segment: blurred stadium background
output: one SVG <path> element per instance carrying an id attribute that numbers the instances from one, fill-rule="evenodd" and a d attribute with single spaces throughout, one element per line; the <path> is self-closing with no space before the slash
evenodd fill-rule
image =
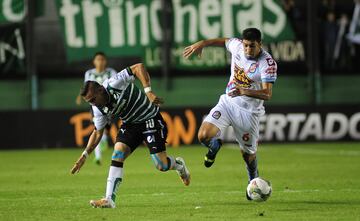
<path id="1" fill-rule="evenodd" d="M 229 78 L 229 55 L 223 48 L 206 48 L 202 59 L 193 58 L 189 61 L 182 58 L 182 49 L 193 42 L 203 39 L 222 37 L 239 37 L 242 29 L 253 26 L 260 28 L 263 33 L 264 46 L 278 63 L 278 79 L 274 87 L 272 100 L 265 103 L 267 113 L 261 121 L 261 143 L 273 143 L 290 142 L 295 144 L 289 148 L 304 142 L 345 142 L 352 151 L 350 155 L 359 159 L 358 142 L 360 138 L 360 2 L 355 0 L 245 0 L 148 0 L 0 0 L 0 103 L 1 135 L 0 150 L 70 148 L 74 150 L 66 162 L 70 166 L 85 145 L 92 128 L 87 104 L 77 106 L 75 100 L 82 84 L 85 71 L 92 67 L 92 57 L 96 51 L 104 51 L 108 56 L 108 65 L 119 71 L 131 64 L 142 62 L 146 65 L 152 78 L 152 87 L 157 94 L 165 99 L 163 115 L 169 127 L 169 146 L 181 148 L 197 144 L 196 132 L 204 116 L 217 102 Z M 223 139 L 230 144 L 235 142 L 230 127 Z M 118 121 L 111 128 L 111 135 L 115 138 Z M 358 161 L 350 167 L 360 169 Z M 0 151 L 5 158 L 10 152 Z M 319 144 L 321 151 L 327 148 Z M 106 174 L 107 168 L 103 168 L 102 173 Z"/>

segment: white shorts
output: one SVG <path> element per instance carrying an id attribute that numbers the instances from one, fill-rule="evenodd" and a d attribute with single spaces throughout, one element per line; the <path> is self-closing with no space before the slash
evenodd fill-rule
<path id="1" fill-rule="evenodd" d="M 239 144 L 240 148 L 245 152 L 251 154 L 256 153 L 257 149 L 257 145 L 259 137 L 259 119 L 261 115 L 257 113 L 253 113 L 242 108 L 235 103 L 228 100 L 226 95 L 222 95 L 219 100 L 218 104 L 213 108 L 204 120 L 206 122 L 214 124 L 221 132 L 216 137 L 220 137 L 229 126 L 233 127 L 236 139 Z"/>

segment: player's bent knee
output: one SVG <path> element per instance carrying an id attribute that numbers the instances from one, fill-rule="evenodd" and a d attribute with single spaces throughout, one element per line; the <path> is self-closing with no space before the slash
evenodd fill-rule
<path id="1" fill-rule="evenodd" d="M 200 129 L 198 133 L 198 138 L 199 142 L 203 143 L 207 143 L 206 142 L 210 141 L 211 138 L 209 132 L 205 129 Z"/>
<path id="2" fill-rule="evenodd" d="M 152 159 L 156 168 L 160 171 L 165 172 L 169 170 L 170 168 L 170 163 L 168 158 L 167 157 L 167 162 L 165 163 L 162 161 L 160 159 L 156 154 L 151 154 Z"/>
<path id="3" fill-rule="evenodd" d="M 124 152 L 121 150 L 114 150 L 112 156 L 112 160 L 115 161 L 123 162 L 125 159 L 125 152 Z"/>
<path id="4" fill-rule="evenodd" d="M 209 142 L 212 138 L 217 136 L 218 135 L 220 130 L 214 125 L 210 123 L 206 122 L 204 122 L 201 126 L 198 132 L 198 139 L 201 143 L 205 144 Z"/>
<path id="5" fill-rule="evenodd" d="M 119 161 L 119 162 L 123 162 L 126 158 L 130 152 L 130 148 L 126 145 L 122 143 L 118 142 L 117 142 L 114 147 L 114 150 L 112 156 L 112 160 Z"/>
<path id="6" fill-rule="evenodd" d="M 251 154 L 244 152 L 243 155 L 243 159 L 247 162 L 251 162 L 256 159 L 256 154 Z"/>

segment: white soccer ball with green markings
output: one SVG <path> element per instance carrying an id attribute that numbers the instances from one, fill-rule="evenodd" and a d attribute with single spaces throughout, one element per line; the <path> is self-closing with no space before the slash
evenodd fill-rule
<path id="1" fill-rule="evenodd" d="M 270 182 L 259 177 L 257 177 L 250 181 L 250 182 L 247 187 L 247 193 L 250 198 L 254 201 L 259 202 L 265 201 L 271 196 L 272 190 L 271 184 Z"/>

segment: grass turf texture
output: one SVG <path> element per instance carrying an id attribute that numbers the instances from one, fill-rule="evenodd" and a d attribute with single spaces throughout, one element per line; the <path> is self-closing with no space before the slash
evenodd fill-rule
<path id="1" fill-rule="evenodd" d="M 333 144 L 293 144 L 261 145 L 258 154 L 260 175 L 272 182 L 274 195 L 265 203 L 248 202 L 245 198 L 245 189 L 248 182 L 244 163 L 238 150 L 235 145 L 228 145 L 222 148 L 213 167 L 208 169 L 203 166 L 203 159 L 206 149 L 199 146 L 182 147 L 177 149 L 168 148 L 169 155 L 183 156 L 192 174 L 192 184 L 188 187 L 184 186 L 174 171 L 163 173 L 156 170 L 153 165 L 147 149 L 143 148 L 137 149 L 124 165 L 125 171 L 124 181 L 119 188 L 116 209 L 94 209 L 89 206 L 89 199 L 97 199 L 103 195 L 110 161 L 108 160 L 100 167 L 94 164 L 90 158 L 79 173 L 74 176 L 69 174 L 69 170 L 82 151 L 78 149 L 39 150 L 23 151 L 0 151 L 0 221 L 21 220 L 95 220 L 99 221 L 108 220 L 173 220 L 318 220 L 360 220 L 360 144 L 353 143 L 345 144 L 335 143 Z M 103 159 L 109 159 L 112 151 L 107 150 Z"/>

